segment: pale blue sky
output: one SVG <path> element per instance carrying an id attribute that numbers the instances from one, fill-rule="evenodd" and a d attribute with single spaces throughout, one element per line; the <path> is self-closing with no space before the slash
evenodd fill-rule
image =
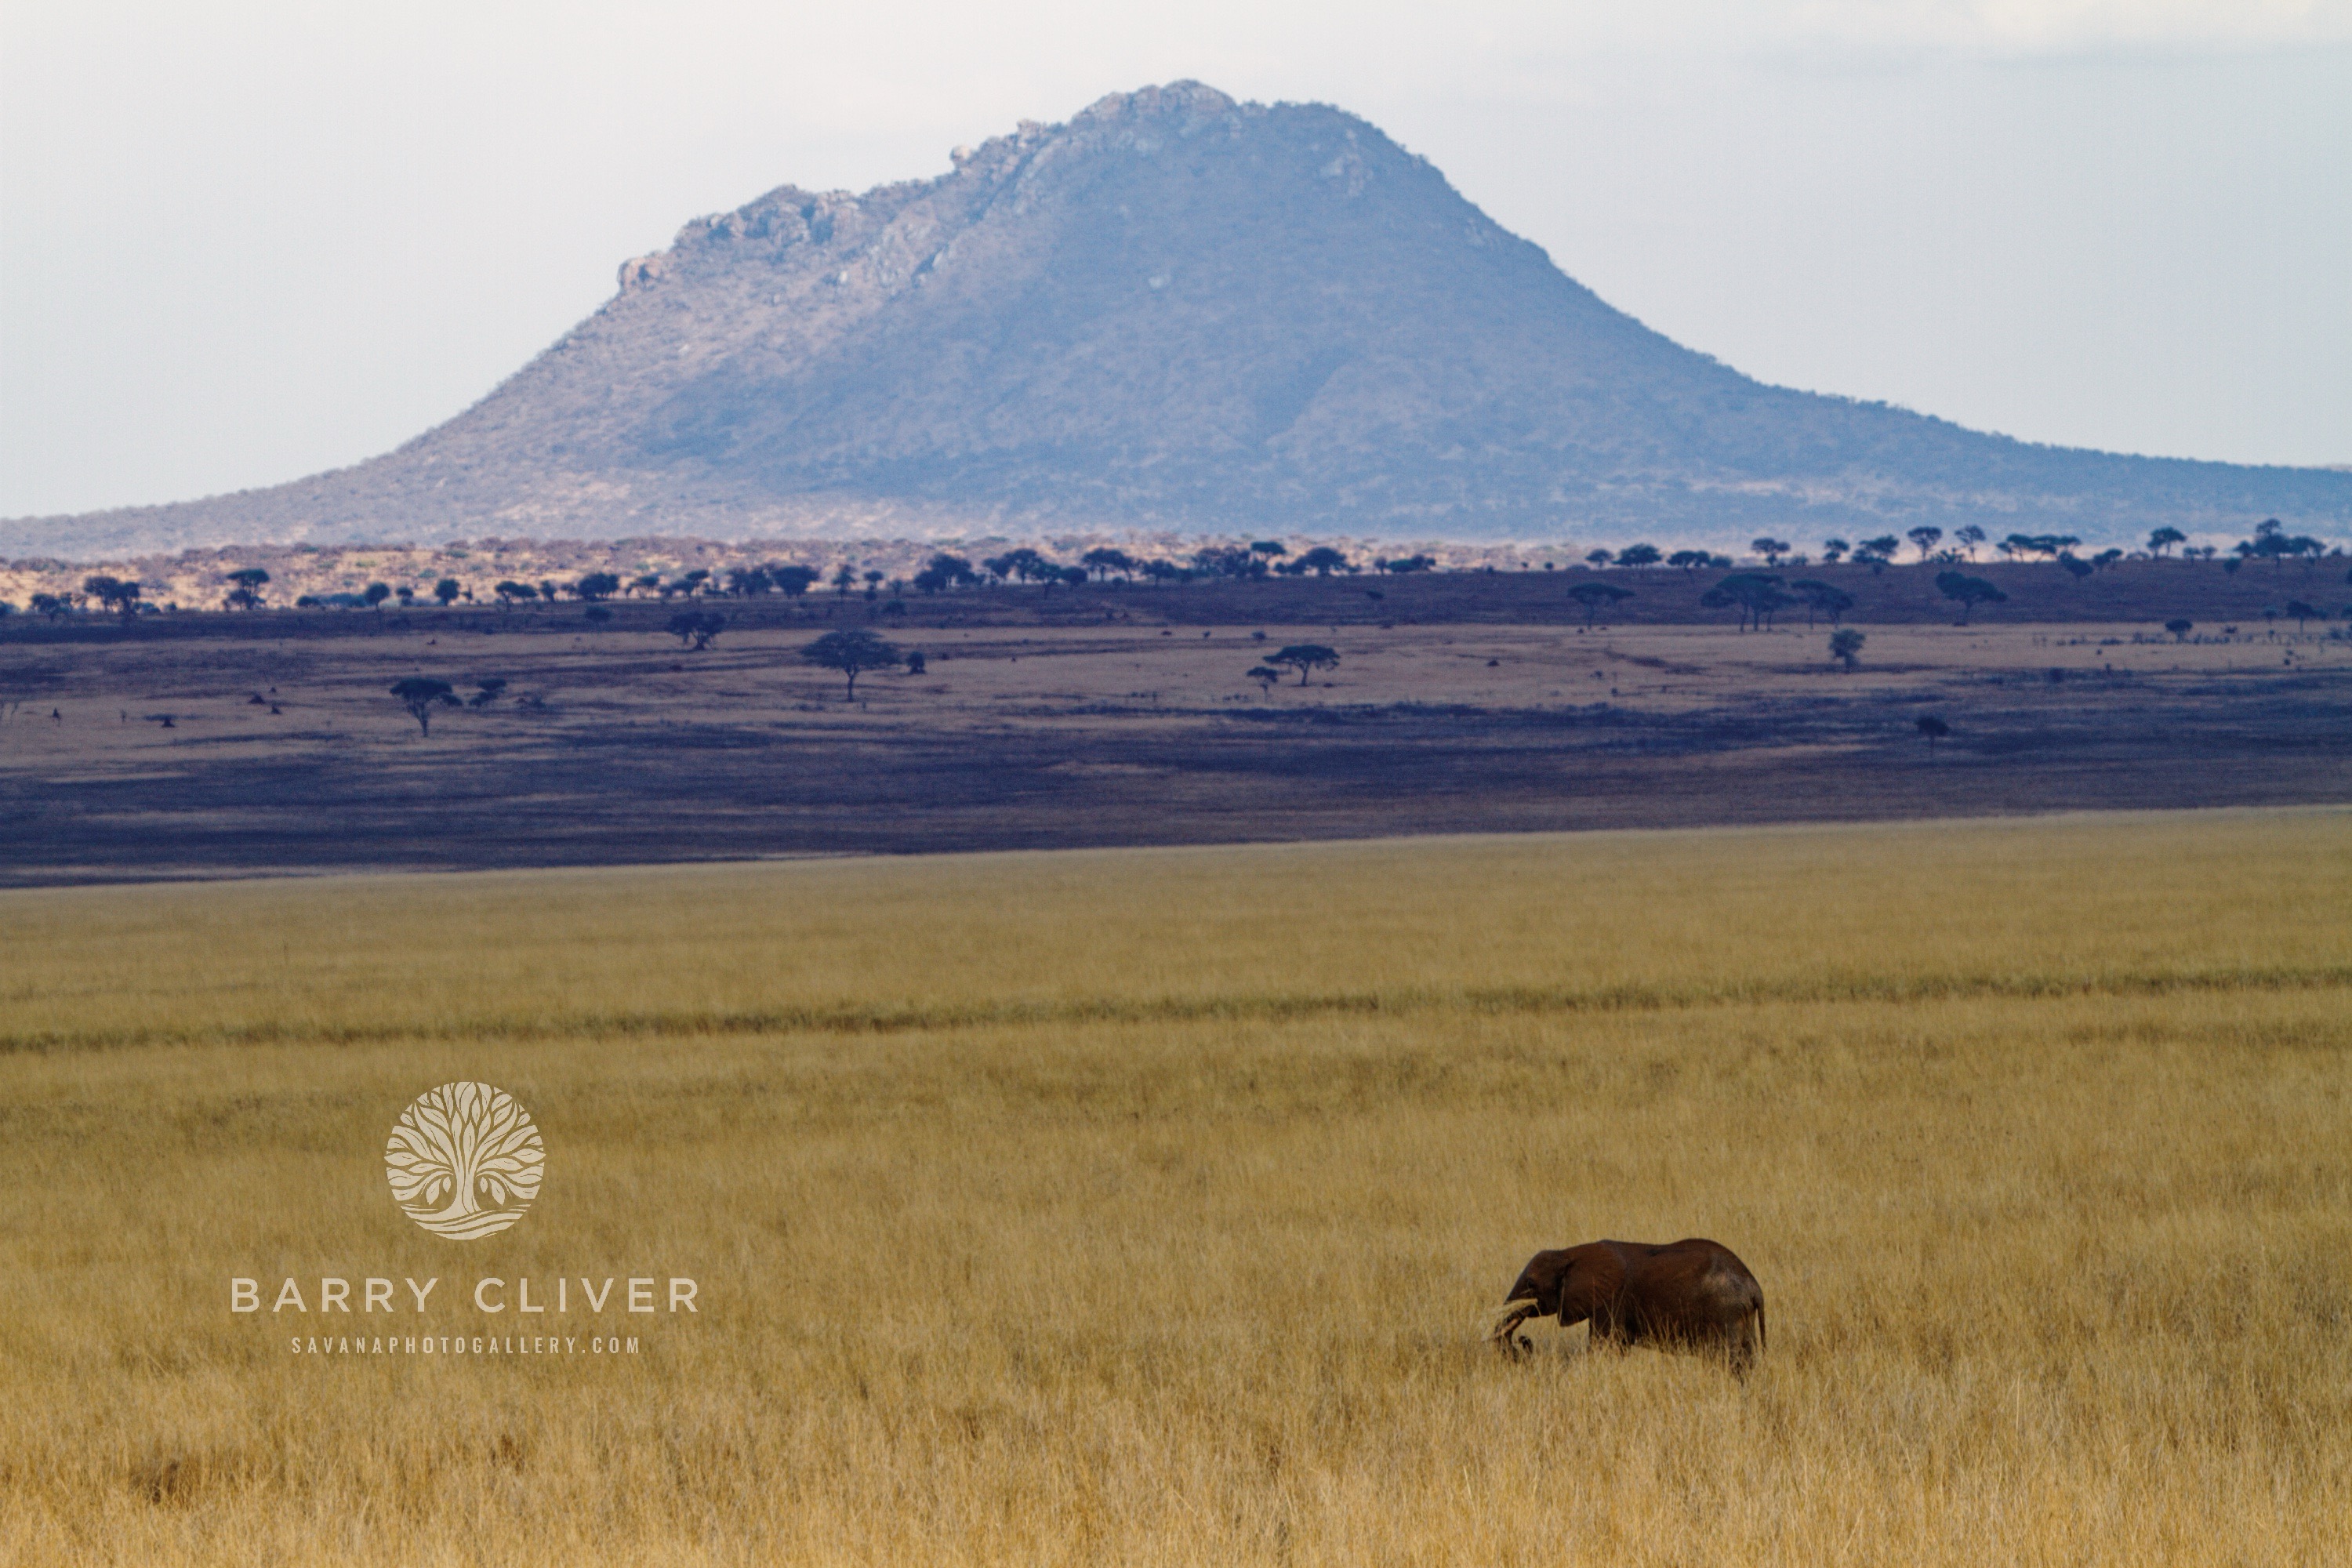
<path id="1" fill-rule="evenodd" d="M 2241 461 L 2352 462 L 2352 0 L 1785 0 L 1781 3 L 1318 5 L 1202 0 L 1139 16 L 1095 3 L 803 5 L 414 0 L 394 7 L 215 0 L 199 8 L 140 0 L 0 0 L 0 515 L 75 510 L 260 486 L 375 454 L 459 410 L 609 296 L 619 260 L 664 246 L 681 222 L 785 184 L 851 187 L 945 172 L 949 149 L 1143 83 L 1196 77 L 1244 98 L 1330 100 L 1371 119 L 1605 298 L 1679 340 L 1770 382 L 1894 402 L 2030 439 Z"/>

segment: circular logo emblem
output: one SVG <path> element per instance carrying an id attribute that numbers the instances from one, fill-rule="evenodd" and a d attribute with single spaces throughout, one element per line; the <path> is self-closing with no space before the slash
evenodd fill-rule
<path id="1" fill-rule="evenodd" d="M 457 1080 L 422 1093 L 404 1110 L 388 1141 L 385 1155 L 392 1194 L 408 1215 L 429 1232 L 458 1239 L 474 1239 L 501 1232 L 518 1220 L 539 1193 L 545 1154 L 540 1132 L 527 1111 L 508 1093 L 488 1083 Z"/>

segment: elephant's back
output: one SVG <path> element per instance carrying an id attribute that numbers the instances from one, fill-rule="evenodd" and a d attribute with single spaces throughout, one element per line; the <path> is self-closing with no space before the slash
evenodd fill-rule
<path id="1" fill-rule="evenodd" d="M 1638 1289 L 1668 1302 L 1696 1309 L 1705 1316 L 1739 1317 L 1762 1307 L 1761 1285 L 1741 1259 L 1727 1247 L 1705 1238 L 1690 1237 L 1672 1243 L 1634 1247 L 1638 1263 L 1629 1275 Z"/>

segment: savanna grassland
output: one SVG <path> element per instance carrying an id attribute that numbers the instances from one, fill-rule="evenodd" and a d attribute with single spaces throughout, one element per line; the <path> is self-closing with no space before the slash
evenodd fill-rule
<path id="1" fill-rule="evenodd" d="M 914 600 L 902 615 L 833 595 L 706 601 L 726 627 L 699 651 L 663 631 L 670 605 L 454 611 L 226 614 L 0 628 L 0 886 L 323 871 L 477 869 L 713 859 L 2017 815 L 2088 809 L 2337 805 L 2352 799 L 2352 644 L 2332 622 L 2207 620 L 2209 597 L 2275 574 L 2173 564 L 2055 589 L 2056 568 L 2003 568 L 2019 612 L 2082 617 L 1958 626 L 1917 569 L 1844 575 L 1874 616 L 1853 668 L 1831 658 L 1827 624 L 1748 632 L 1695 604 L 1703 584 L 1683 573 L 1612 574 L 1642 585 L 1629 605 L 1684 620 L 1592 626 L 1547 574 L 1422 574 L 1367 590 L 1353 581 L 970 592 Z M 882 631 L 927 666 L 869 670 L 855 687 L 801 656 L 820 633 L 846 626 Z M 413 677 L 448 682 L 467 705 L 431 711 L 429 735 L 387 688 Z M 1338 663 L 1257 684 L 1248 673 L 1288 645 L 1326 647 Z M 2199 617 L 2183 638 L 2144 618 L 2179 610 Z"/>
<path id="2" fill-rule="evenodd" d="M 20 1562 L 319 1562 L 2311 1563 L 2341 1548 L 2352 1467 L 2352 813 L 2322 809 L 184 885 L 0 892 L 0 1117 L 14 1201 L 0 1226 L 0 1557 Z M 1764 1283 L 1770 1348 L 1745 1383 L 1701 1358 L 1582 1352 L 1582 1331 L 1536 1330 L 1537 1354 L 1507 1363 L 1481 1342 L 1507 1284 L 1538 1246 L 1694 1234 L 1731 1245 Z M 467 1244 L 426 1236 L 392 1205 L 381 1151 L 411 1097 L 457 1077 L 511 1089 L 545 1131 L 547 1184 L 514 1229 Z M 291 1354 L 304 1335 L 514 1333 L 467 1297 L 479 1278 L 695 1277 L 697 1314 L 572 1313 L 561 1331 L 641 1334 L 636 1356 Z M 425 1314 L 322 1314 L 320 1277 L 440 1278 Z M 299 1281 L 309 1312 L 229 1311 L 235 1276 Z"/>

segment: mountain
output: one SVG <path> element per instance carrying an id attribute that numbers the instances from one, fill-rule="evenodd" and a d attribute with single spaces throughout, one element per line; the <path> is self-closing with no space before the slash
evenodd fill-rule
<path id="1" fill-rule="evenodd" d="M 541 537 L 919 535 L 1140 528 L 1475 539 L 1653 536 L 1699 542 L 1743 542 L 1751 532 L 1895 531 L 1922 521 L 2122 540 L 2158 523 L 2236 531 L 2273 514 L 2299 531 L 2352 526 L 2352 473 L 2126 457 L 2025 444 L 1891 407 L 1767 386 L 1672 342 L 1611 307 L 1467 203 L 1435 169 L 1357 118 L 1328 106 L 1244 103 L 1183 82 L 1103 99 L 1063 125 L 1033 124 L 954 155 L 951 174 L 852 195 L 782 187 L 737 210 L 688 223 L 668 250 L 625 263 L 617 296 L 471 409 L 384 457 L 285 486 L 177 505 L 0 524 L 0 551 L 148 548 L 231 542 Z"/>

